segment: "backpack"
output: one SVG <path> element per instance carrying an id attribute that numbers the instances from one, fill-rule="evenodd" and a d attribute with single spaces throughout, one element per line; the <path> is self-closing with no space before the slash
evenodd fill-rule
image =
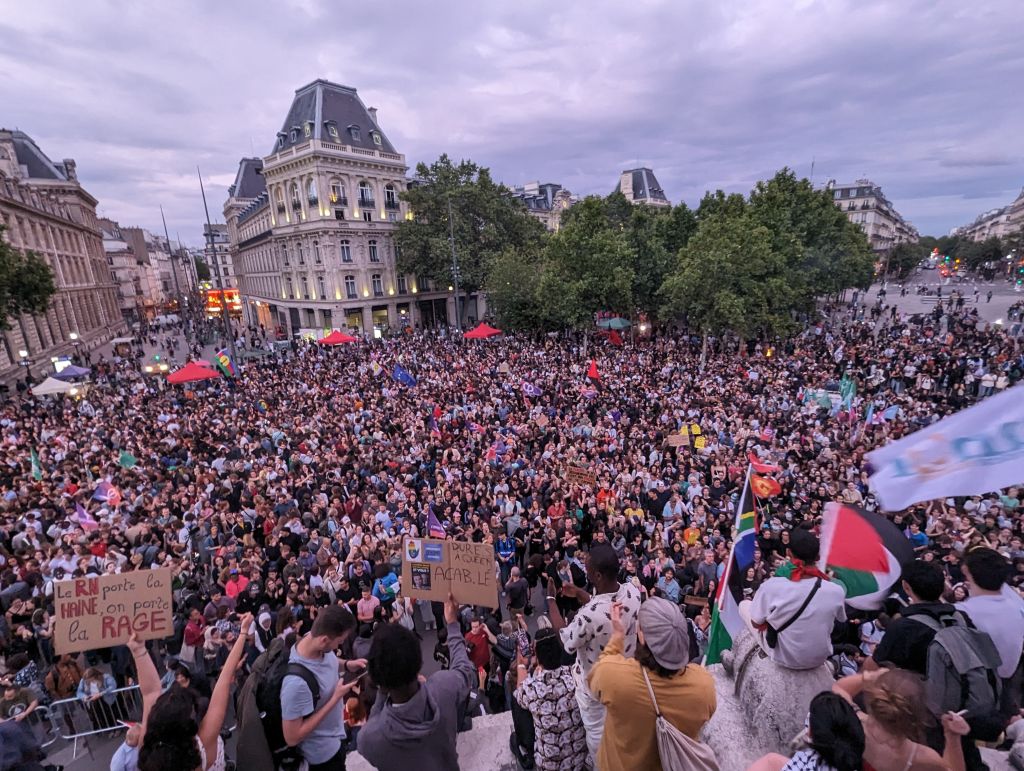
<path id="1" fill-rule="evenodd" d="M 274 638 L 267 649 L 257 657 L 245 687 L 250 687 L 256 709 L 241 709 L 239 717 L 240 735 L 253 734 L 262 736 L 273 759 L 273 767 L 284 771 L 298 768 L 302 763 L 302 755 L 298 747 L 288 747 L 283 735 L 281 701 L 281 687 L 286 676 L 293 675 L 300 677 L 310 690 L 315 708 L 319 705 L 321 694 L 319 684 L 313 672 L 303 665 L 289 661 L 290 650 L 281 638 Z M 260 764 L 247 762 L 247 748 L 259 755 L 260 743 L 239 741 L 237 764 L 239 768 L 253 769 Z"/>
<path id="2" fill-rule="evenodd" d="M 646 669 L 640 666 L 656 715 L 656 737 L 659 757 L 664 771 L 720 771 L 714 752 L 708 745 L 692 739 L 669 722 L 660 711 Z"/>
<path id="3" fill-rule="evenodd" d="M 997 670 L 1001 663 L 1001 658 L 989 635 L 972 627 L 962 613 L 958 611 L 937 618 L 926 614 L 916 614 L 908 617 L 934 630 L 935 635 L 927 650 L 925 693 L 928 707 L 933 715 L 940 716 L 948 711 L 965 711 L 964 717 L 970 725 L 972 738 L 984 741 L 995 741 L 1006 723 L 999 712 L 1001 683 Z"/>

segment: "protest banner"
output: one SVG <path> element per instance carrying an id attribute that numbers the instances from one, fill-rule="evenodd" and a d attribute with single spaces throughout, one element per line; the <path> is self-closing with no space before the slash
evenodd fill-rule
<path id="1" fill-rule="evenodd" d="M 404 596 L 419 600 L 446 601 L 450 592 L 458 603 L 494 608 L 499 606 L 494 547 L 490 544 L 423 538 L 409 538 L 404 542 L 402 572 L 402 592 Z"/>
<path id="2" fill-rule="evenodd" d="M 163 569 L 88 577 L 54 582 L 55 624 L 53 642 L 57 654 L 70 653 L 125 644 L 134 630 L 139 640 L 160 639 L 173 635 L 171 569 Z"/>
<path id="3" fill-rule="evenodd" d="M 593 471 L 577 466 L 568 466 L 565 471 L 565 475 L 566 481 L 570 484 L 596 486 L 596 475 Z"/>

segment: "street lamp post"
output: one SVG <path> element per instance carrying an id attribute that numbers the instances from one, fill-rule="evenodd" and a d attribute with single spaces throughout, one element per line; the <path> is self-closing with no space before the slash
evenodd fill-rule
<path id="1" fill-rule="evenodd" d="M 237 359 L 236 354 L 234 336 L 229 324 L 227 302 L 226 286 L 221 273 L 219 262 L 216 257 L 215 246 L 213 242 L 213 233 L 201 173 L 197 167 L 207 223 L 207 241 L 210 258 L 215 268 L 217 280 L 221 293 L 221 305 L 224 333 L 227 338 L 232 360 Z"/>
<path id="2" fill-rule="evenodd" d="M 72 331 L 69 336 L 74 348 L 74 359 L 78 362 L 78 354 L 81 343 L 80 337 L 78 333 L 74 331 Z"/>
<path id="3" fill-rule="evenodd" d="M 24 349 L 19 349 L 18 353 L 19 359 L 18 364 L 25 368 L 26 378 L 26 383 L 30 382 L 30 374 L 31 360 L 28 351 Z"/>
<path id="4" fill-rule="evenodd" d="M 458 260 L 454 240 L 454 231 L 451 200 L 450 193 L 447 201 L 448 207 L 450 238 L 450 243 L 452 258 L 452 272 L 455 309 L 456 325 L 457 331 L 461 332 L 461 321 L 459 305 L 459 280 L 460 276 Z"/>

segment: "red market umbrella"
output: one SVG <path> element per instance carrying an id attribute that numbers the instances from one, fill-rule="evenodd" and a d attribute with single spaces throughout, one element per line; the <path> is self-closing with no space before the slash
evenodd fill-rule
<path id="1" fill-rule="evenodd" d="M 213 379 L 221 377 L 220 373 L 215 370 L 200 365 L 195 362 L 191 362 L 167 376 L 167 382 L 175 384 Z"/>
<path id="2" fill-rule="evenodd" d="M 477 327 L 463 334 L 465 339 L 485 339 L 502 334 L 501 330 L 494 328 L 483 322 L 481 322 Z"/>
<path id="3" fill-rule="evenodd" d="M 338 330 L 334 330 L 328 335 L 316 342 L 321 345 L 336 345 L 354 343 L 358 342 L 358 338 L 344 333 Z"/>

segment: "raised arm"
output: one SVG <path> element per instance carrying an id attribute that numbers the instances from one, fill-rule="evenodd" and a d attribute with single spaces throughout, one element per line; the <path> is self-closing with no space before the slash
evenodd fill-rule
<path id="1" fill-rule="evenodd" d="M 147 720 L 153 705 L 162 692 L 159 675 L 145 643 L 140 642 L 133 633 L 128 642 L 128 646 L 134 659 L 143 705 L 143 713 L 141 723 L 141 729 L 143 736 L 145 733 Z"/>
<path id="2" fill-rule="evenodd" d="M 253 619 L 252 614 L 246 613 L 240 617 L 240 632 L 230 652 L 214 687 L 207 710 L 199 729 L 199 737 L 206 751 L 206 757 L 213 758 L 217 755 L 216 743 L 222 727 L 230 694 L 232 682 L 234 681 L 238 667 L 243 657 Z"/>

